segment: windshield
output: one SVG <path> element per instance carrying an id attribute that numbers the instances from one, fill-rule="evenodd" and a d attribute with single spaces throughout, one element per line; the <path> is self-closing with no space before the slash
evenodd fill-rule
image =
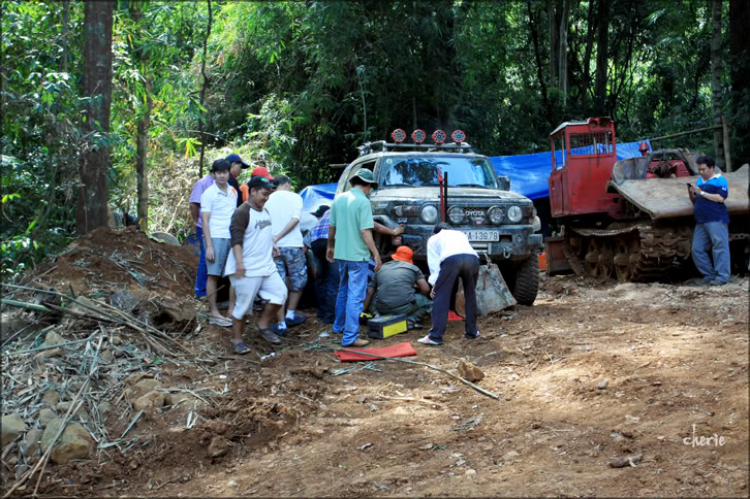
<path id="1" fill-rule="evenodd" d="M 473 157 L 427 157 L 385 158 L 379 167 L 379 175 L 382 180 L 381 187 L 398 187 L 407 186 L 411 187 L 432 186 L 438 186 L 439 170 L 448 175 L 449 186 L 462 187 L 497 188 L 496 174 L 486 159 Z"/>

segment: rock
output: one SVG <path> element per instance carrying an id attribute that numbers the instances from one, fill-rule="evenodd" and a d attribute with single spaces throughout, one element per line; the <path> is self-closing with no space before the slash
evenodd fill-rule
<path id="1" fill-rule="evenodd" d="M 41 400 L 42 406 L 54 407 L 58 404 L 60 400 L 60 396 L 58 392 L 54 390 L 50 389 L 46 391 Z"/>
<path id="2" fill-rule="evenodd" d="M 156 390 L 162 387 L 161 383 L 155 379 L 151 378 L 146 378 L 141 380 L 136 383 L 126 392 L 130 399 L 137 399 L 143 395 Z"/>
<path id="3" fill-rule="evenodd" d="M 466 477 L 471 479 L 475 478 L 477 473 L 476 470 L 472 469 L 470 469 L 466 471 L 465 474 Z"/>
<path id="4" fill-rule="evenodd" d="M 1 437 L 2 447 L 13 441 L 14 439 L 25 431 L 25 421 L 17 414 L 13 413 L 2 417 L 0 424 L 1 428 Z"/>
<path id="5" fill-rule="evenodd" d="M 515 451 L 516 450 L 511 450 L 503 456 L 504 460 L 506 461 L 511 460 L 520 456 L 519 452 Z"/>
<path id="6" fill-rule="evenodd" d="M 239 486 L 239 485 L 235 480 L 231 480 L 228 482 L 228 486 L 234 488 L 240 487 Z"/>
<path id="7" fill-rule="evenodd" d="M 105 418 L 107 414 L 111 412 L 113 408 L 111 403 L 105 401 L 105 402 L 100 403 L 98 407 L 98 411 L 101 417 Z"/>
<path id="8" fill-rule="evenodd" d="M 56 409 L 57 413 L 63 416 L 65 415 L 71 406 L 71 401 L 61 402 L 57 404 Z M 77 411 L 73 415 L 78 417 L 84 421 L 90 421 L 91 419 L 83 404 L 81 404 Z"/>
<path id="9" fill-rule="evenodd" d="M 26 457 L 31 457 L 35 455 L 39 449 L 41 440 L 43 433 L 43 429 L 33 429 L 29 430 L 24 438 L 24 453 Z"/>
<path id="10" fill-rule="evenodd" d="M 111 341 L 113 345 L 118 346 L 122 345 L 123 341 L 122 341 L 121 337 L 117 336 L 113 336 Z"/>
<path id="11" fill-rule="evenodd" d="M 133 402 L 133 406 L 136 411 L 145 410 L 152 410 L 158 407 L 164 406 L 165 402 L 165 394 L 160 392 L 155 391 L 151 391 L 137 399 Z"/>
<path id="12" fill-rule="evenodd" d="M 55 412 L 49 408 L 44 408 L 40 410 L 38 419 L 40 423 L 43 428 L 47 427 L 51 421 L 57 417 Z"/>
<path id="13" fill-rule="evenodd" d="M 48 359 L 61 356 L 64 352 L 62 348 L 52 348 L 43 351 L 39 353 L 34 356 L 34 360 L 37 365 L 41 365 L 45 363 Z"/>
<path id="14" fill-rule="evenodd" d="M 126 377 L 124 381 L 126 385 L 131 386 L 135 385 L 135 384 L 144 379 L 152 379 L 153 376 L 146 373 L 140 372 L 138 373 L 134 373 Z"/>
<path id="15" fill-rule="evenodd" d="M 471 382 L 475 382 L 479 381 L 483 379 L 485 375 L 478 367 L 464 359 L 460 359 L 458 366 L 458 372 L 461 377 Z"/>
<path id="16" fill-rule="evenodd" d="M 608 386 L 608 380 L 604 379 L 605 380 L 601 380 L 597 385 L 597 388 L 600 389 L 606 389 Z"/>
<path id="17" fill-rule="evenodd" d="M 114 354 L 111 350 L 107 349 L 104 350 L 104 351 L 100 353 L 100 357 L 105 363 L 109 363 L 113 362 L 114 358 Z"/>
<path id="18" fill-rule="evenodd" d="M 638 455 L 631 456 L 617 457 L 612 459 L 610 463 L 610 467 L 615 468 L 621 468 L 630 466 L 634 466 L 642 460 L 642 454 L 636 454 Z"/>
<path id="19" fill-rule="evenodd" d="M 208 447 L 208 452 L 209 456 L 213 458 L 220 457 L 225 455 L 230 451 L 231 445 L 228 440 L 220 436 L 215 436 L 211 441 Z"/>
<path id="20" fill-rule="evenodd" d="M 52 450 L 50 457 L 53 462 L 59 464 L 63 464 L 75 459 L 87 459 L 90 455 L 93 441 L 89 433 L 84 427 L 77 423 L 69 423 L 65 429 Z M 41 444 L 41 449 L 42 453 L 47 452 L 64 422 L 63 418 L 58 418 L 51 421 L 42 435 Z"/>
<path id="21" fill-rule="evenodd" d="M 27 325 L 27 321 L 17 313 L 9 312 L 5 312 L 0 315 L 0 337 L 4 341 Z"/>
<path id="22" fill-rule="evenodd" d="M 45 337 L 45 341 L 42 343 L 41 347 L 47 347 L 61 344 L 67 341 L 54 331 L 49 331 Z"/>

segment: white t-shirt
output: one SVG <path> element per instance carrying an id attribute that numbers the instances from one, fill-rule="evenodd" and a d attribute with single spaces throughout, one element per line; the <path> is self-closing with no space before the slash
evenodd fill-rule
<path id="1" fill-rule="evenodd" d="M 430 272 L 429 283 L 434 286 L 438 278 L 441 263 L 449 257 L 461 254 L 466 254 L 478 256 L 476 252 L 471 245 L 466 234 L 464 232 L 452 230 L 444 230 L 430 237 L 427 246 L 427 259 Z"/>
<path id="2" fill-rule="evenodd" d="M 226 193 L 221 190 L 215 182 L 201 194 L 200 209 L 201 213 L 210 213 L 209 222 L 209 227 L 212 238 L 230 238 L 230 233 L 229 229 L 232 215 L 237 207 L 237 202 L 238 194 L 235 188 L 227 184 L 226 187 Z"/>
<path id="3" fill-rule="evenodd" d="M 266 277 L 278 271 L 273 260 L 273 238 L 271 217 L 267 210 L 259 211 L 253 209 L 246 201 L 237 211 L 232 224 L 236 224 L 238 220 L 243 220 L 243 226 L 249 215 L 249 223 L 247 223 L 242 241 L 242 257 L 245 270 L 245 277 Z M 235 273 L 237 264 L 232 247 L 230 251 L 224 271 L 224 277 Z"/>
<path id="4" fill-rule="evenodd" d="M 274 237 L 280 233 L 293 218 L 300 220 L 303 203 L 302 197 L 298 194 L 290 191 L 280 190 L 271 194 L 265 206 L 271 216 Z M 303 247 L 303 240 L 299 222 L 291 231 L 277 242 L 277 247 Z"/>

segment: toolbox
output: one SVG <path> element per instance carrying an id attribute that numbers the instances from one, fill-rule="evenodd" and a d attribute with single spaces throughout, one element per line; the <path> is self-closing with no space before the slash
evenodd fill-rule
<path id="1" fill-rule="evenodd" d="M 399 314 L 395 315 L 388 315 L 375 317 L 368 320 L 368 337 L 375 339 L 384 339 L 407 331 L 408 330 L 406 314 Z"/>

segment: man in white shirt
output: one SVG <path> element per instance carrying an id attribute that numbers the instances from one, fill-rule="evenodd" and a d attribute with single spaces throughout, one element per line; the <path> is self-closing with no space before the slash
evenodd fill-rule
<path id="1" fill-rule="evenodd" d="M 277 334 L 284 336 L 288 327 L 293 327 L 304 323 L 306 319 L 305 314 L 296 314 L 296 310 L 303 291 L 307 282 L 307 268 L 306 259 L 303 249 L 303 238 L 299 223 L 303 205 L 303 201 L 300 195 L 293 192 L 290 179 L 284 175 L 275 176 L 276 191 L 271 194 L 265 206 L 271 216 L 274 244 L 279 250 L 279 256 L 274 260 L 281 279 L 288 283 L 289 294 L 288 305 L 285 315 L 283 309 L 277 314 Z"/>
<path id="2" fill-rule="evenodd" d="M 249 198 L 235 212 L 232 218 L 230 228 L 232 250 L 227 261 L 224 274 L 229 276 L 236 293 L 236 304 L 232 311 L 233 345 L 235 353 L 242 354 L 249 352 L 249 348 L 243 343 L 242 334 L 245 313 L 252 312 L 252 307 L 257 293 L 268 302 L 261 316 L 256 322 L 256 328 L 263 338 L 273 344 L 278 344 L 282 341 L 271 329 L 270 324 L 278 310 L 285 303 L 287 296 L 287 289 L 276 268 L 273 259 L 278 250 L 274 246 L 273 241 L 271 215 L 264 208 L 273 185 L 266 178 L 258 176 L 251 179 L 249 183 Z"/>
<path id="3" fill-rule="evenodd" d="M 477 338 L 479 333 L 476 327 L 477 306 L 476 301 L 476 282 L 478 278 L 479 266 L 479 258 L 464 232 L 452 230 L 447 223 L 441 223 L 435 226 L 434 235 L 429 239 L 427 247 L 427 256 L 430 275 L 428 282 L 433 285 L 431 296 L 433 297 L 432 318 L 432 327 L 428 335 L 418 340 L 419 343 L 438 346 L 442 344 L 442 338 L 446 330 L 451 297 L 456 280 L 460 277 L 463 284 L 466 301 L 465 330 L 465 338 L 470 339 Z"/>
<path id="4" fill-rule="evenodd" d="M 222 158 L 213 162 L 211 169 L 215 182 L 202 193 L 200 200 L 200 208 L 206 252 L 205 254 L 208 276 L 206 288 L 210 310 L 208 323 L 225 327 L 232 326 L 231 320 L 221 315 L 217 307 L 217 283 L 223 272 L 230 250 L 230 221 L 237 206 L 238 192 L 234 187 L 228 185 L 231 164 Z M 230 311 L 234 301 L 234 295 L 230 290 Z"/>

